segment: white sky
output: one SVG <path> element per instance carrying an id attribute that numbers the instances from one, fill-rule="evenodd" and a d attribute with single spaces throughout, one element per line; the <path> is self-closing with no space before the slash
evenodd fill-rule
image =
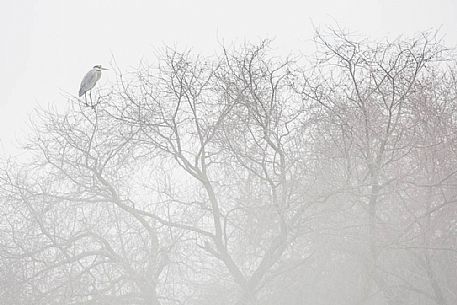
<path id="1" fill-rule="evenodd" d="M 125 0 L 0 0 L 0 89 L 2 93 L 0 100 L 0 154 L 16 153 L 14 147 L 26 132 L 26 124 L 29 115 L 37 105 L 64 107 L 66 102 L 65 91 L 76 95 L 82 77 L 95 64 L 109 66 L 113 54 L 121 68 L 126 69 L 137 65 L 141 59 L 153 58 L 153 52 L 165 44 L 180 47 L 190 47 L 196 51 L 213 54 L 222 41 L 228 43 L 233 42 L 256 41 L 263 38 L 274 38 L 274 47 L 285 53 L 305 51 L 305 42 L 312 38 L 313 24 L 319 27 L 338 24 L 350 31 L 377 38 L 411 34 L 434 27 L 440 27 L 449 47 L 457 45 L 457 0 L 317 0 L 313 1 L 225 0 L 173 0 L 169 1 Z M 101 85 L 109 83 L 115 77 L 108 72 L 102 76 Z"/>

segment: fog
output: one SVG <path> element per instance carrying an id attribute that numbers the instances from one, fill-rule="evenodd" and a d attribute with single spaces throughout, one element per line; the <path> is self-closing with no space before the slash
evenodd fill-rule
<path id="1" fill-rule="evenodd" d="M 318 3 L 219 2 L 209 1 L 157 3 L 153 1 L 21 2 L 2 4 L 2 31 L 4 38 L 1 81 L 3 92 L 0 119 L 0 304 L 92 304 L 331 305 L 457 304 L 457 134 L 456 5 L 451 1 L 433 2 L 421 1 L 322 1 Z"/>

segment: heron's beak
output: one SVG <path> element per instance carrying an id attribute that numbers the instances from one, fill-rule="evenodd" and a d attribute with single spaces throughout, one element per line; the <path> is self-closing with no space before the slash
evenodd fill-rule
<path id="1" fill-rule="evenodd" d="M 100 69 L 103 70 L 109 70 L 109 69 L 101 67 Z"/>

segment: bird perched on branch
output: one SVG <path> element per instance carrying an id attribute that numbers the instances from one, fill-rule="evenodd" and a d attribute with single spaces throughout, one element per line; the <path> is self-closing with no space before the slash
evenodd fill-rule
<path id="1" fill-rule="evenodd" d="M 94 106 L 92 102 L 91 92 L 92 88 L 96 85 L 96 83 L 101 77 L 101 71 L 104 70 L 109 70 L 105 68 L 104 68 L 100 65 L 95 65 L 84 77 L 81 83 L 79 92 L 79 96 L 80 98 L 83 94 L 84 95 L 86 100 L 86 104 L 88 107 L 86 94 L 89 90 L 89 92 L 91 103 L 90 107 L 94 107 Z"/>

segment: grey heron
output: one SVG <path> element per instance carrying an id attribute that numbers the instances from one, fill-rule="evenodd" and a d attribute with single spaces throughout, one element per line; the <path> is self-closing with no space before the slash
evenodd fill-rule
<path id="1" fill-rule="evenodd" d="M 91 101 L 91 107 L 95 107 L 92 104 L 91 89 L 95 86 L 97 81 L 101 78 L 101 71 L 104 70 L 109 70 L 105 68 L 104 68 L 100 65 L 95 65 L 84 77 L 81 83 L 79 92 L 79 96 L 80 98 L 83 94 L 84 95 L 86 100 L 86 104 L 87 106 L 87 101 L 86 94 L 89 90 L 89 93 Z"/>

